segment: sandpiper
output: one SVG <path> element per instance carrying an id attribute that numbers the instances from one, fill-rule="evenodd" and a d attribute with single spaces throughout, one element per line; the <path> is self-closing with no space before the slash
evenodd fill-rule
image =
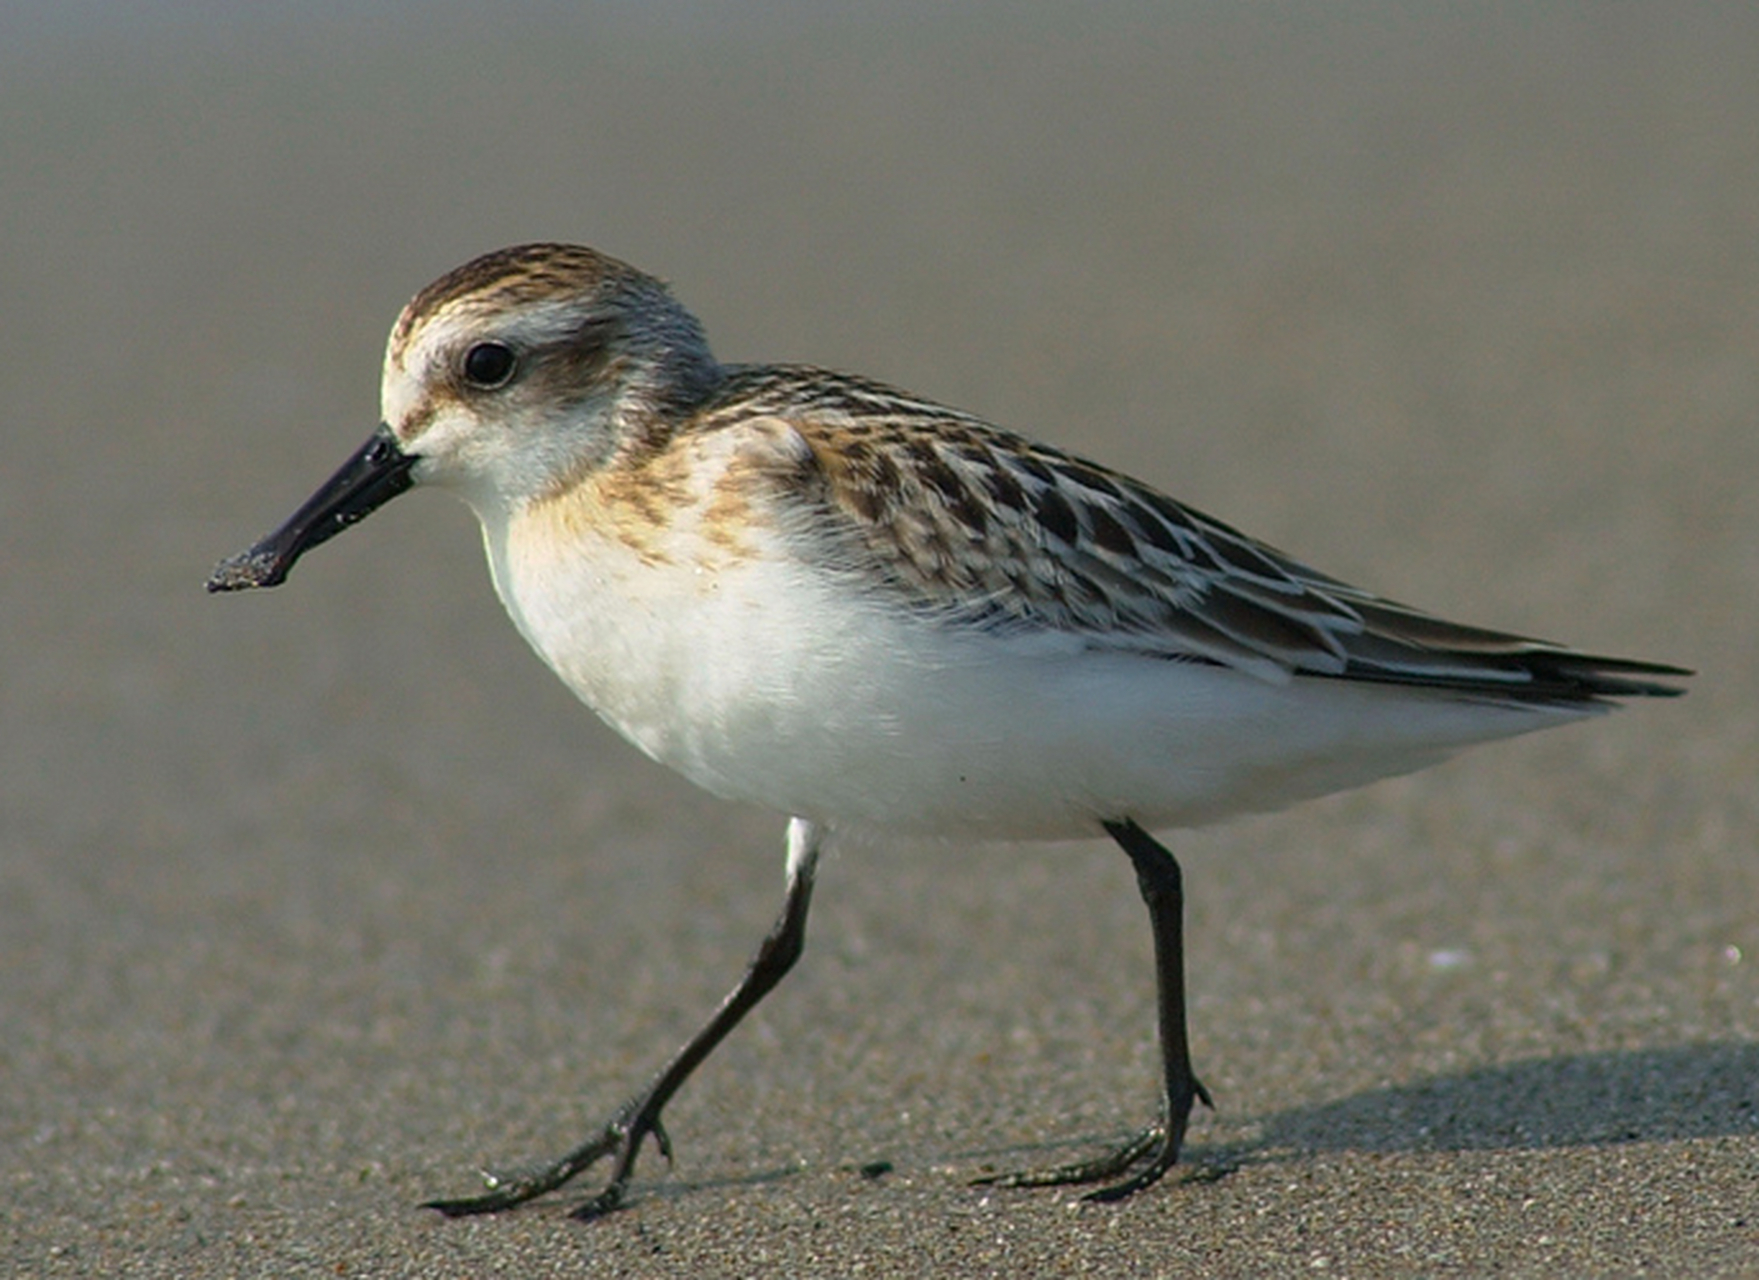
<path id="1" fill-rule="evenodd" d="M 1434 617 L 1327 576 L 1124 475 L 886 385 L 811 367 L 718 363 L 698 322 L 657 279 L 587 247 L 536 243 L 488 253 L 420 290 L 394 323 L 384 364 L 381 427 L 280 529 L 214 570 L 210 591 L 276 586 L 300 556 L 415 484 L 455 490 L 480 518 L 495 586 L 515 625 L 566 685 L 633 744 L 713 792 L 788 814 L 785 905 L 744 975 L 704 1027 L 599 1130 L 536 1174 L 490 1179 L 484 1195 L 431 1202 L 449 1216 L 501 1210 L 545 1193 L 608 1158 L 609 1179 L 576 1213 L 591 1218 L 620 1206 L 644 1140 L 671 1152 L 660 1113 L 687 1076 L 799 958 L 820 846 L 837 830 L 1019 840 L 1109 834 L 1131 858 L 1153 927 L 1164 1088 L 1157 1117 L 1115 1151 L 1084 1162 L 989 1180 L 1011 1185 L 1104 1184 L 1088 1198 L 1116 1201 L 1156 1182 L 1176 1163 L 1194 1101 L 1211 1102 L 1191 1067 L 1186 1031 L 1180 866 L 1151 832 L 1268 809 L 1430 765 L 1463 746 L 1583 719 L 1628 696 L 1677 694 L 1681 667 L 1600 656 Z"/>

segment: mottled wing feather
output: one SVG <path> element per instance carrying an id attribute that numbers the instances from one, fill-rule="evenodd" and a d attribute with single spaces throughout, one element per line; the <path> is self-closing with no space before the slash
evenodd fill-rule
<path id="1" fill-rule="evenodd" d="M 1543 701 L 1590 701 L 1604 695 L 1676 693 L 1673 687 L 1633 677 L 1686 674 L 1664 665 L 1589 656 L 1541 641 L 1444 621 L 1331 578 L 1119 473 L 875 383 L 804 367 L 741 368 L 698 426 L 704 430 L 755 414 L 787 420 L 811 446 L 811 465 L 798 483 L 816 488 L 816 522 L 803 532 L 821 557 L 894 594 L 916 610 L 961 624 L 1077 635 L 1089 646 L 1167 659 L 1212 662 L 1280 681 L 1297 674 L 1436 686 L 1484 695 Z"/>

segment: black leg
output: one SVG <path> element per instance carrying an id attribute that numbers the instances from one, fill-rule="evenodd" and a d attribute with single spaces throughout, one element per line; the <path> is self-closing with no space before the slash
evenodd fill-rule
<path id="1" fill-rule="evenodd" d="M 1091 1201 L 1120 1200 L 1158 1181 L 1177 1161 L 1191 1110 L 1197 1100 L 1213 1108 L 1209 1094 L 1195 1076 L 1190 1063 L 1185 1004 L 1182 925 L 1183 901 L 1181 872 L 1174 855 L 1133 821 L 1105 821 L 1104 828 L 1131 858 L 1150 917 L 1155 947 L 1160 1042 L 1163 1060 L 1164 1086 L 1161 1118 L 1113 1152 L 1086 1162 L 981 1180 L 1007 1186 L 1041 1186 L 1091 1183 L 1119 1176 L 1146 1158 L 1147 1163 L 1128 1179 L 1088 1194 Z"/>
<path id="2" fill-rule="evenodd" d="M 651 1135 L 662 1154 L 671 1159 L 670 1142 L 660 1122 L 661 1111 L 680 1086 L 744 1016 L 766 996 L 795 964 L 803 950 L 807 917 L 822 832 L 798 817 L 790 823 L 787 896 L 780 916 L 759 947 L 742 980 L 725 999 L 708 1023 L 678 1051 L 647 1087 L 624 1104 L 599 1133 L 548 1166 L 530 1175 L 508 1178 L 486 1175 L 489 1192 L 478 1197 L 432 1201 L 423 1206 L 451 1216 L 491 1213 L 517 1205 L 556 1189 L 603 1158 L 614 1157 L 609 1180 L 598 1194 L 574 1211 L 573 1216 L 590 1220 L 619 1208 L 643 1141 Z"/>

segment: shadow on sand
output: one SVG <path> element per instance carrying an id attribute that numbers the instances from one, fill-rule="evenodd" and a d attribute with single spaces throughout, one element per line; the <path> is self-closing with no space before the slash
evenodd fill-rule
<path id="1" fill-rule="evenodd" d="M 1275 1152 L 1529 1150 L 1759 1134 L 1759 1043 L 1706 1043 L 1672 1048 L 1573 1055 L 1527 1060 L 1360 1093 L 1344 1099 L 1265 1116 L 1260 1138 L 1232 1149 L 1238 1158 L 1256 1160 Z"/>

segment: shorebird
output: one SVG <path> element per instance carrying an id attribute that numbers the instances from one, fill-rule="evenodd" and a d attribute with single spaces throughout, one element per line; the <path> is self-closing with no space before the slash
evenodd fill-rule
<path id="1" fill-rule="evenodd" d="M 597 1132 L 535 1174 L 489 1180 L 484 1195 L 430 1202 L 448 1216 L 496 1211 L 533 1199 L 608 1159 L 606 1184 L 575 1213 L 591 1218 L 620 1206 L 644 1141 L 671 1155 L 661 1111 L 689 1075 L 799 958 L 820 848 L 839 829 L 994 840 L 1109 835 L 1132 860 L 1153 930 L 1163 1088 L 1158 1116 L 1115 1151 L 1067 1166 L 988 1179 L 1010 1185 L 1104 1184 L 1088 1198 L 1117 1201 L 1154 1183 L 1176 1164 L 1194 1102 L 1211 1100 L 1191 1067 L 1186 1026 L 1180 865 L 1151 833 L 1268 809 L 1431 765 L 1463 746 L 1575 721 L 1631 696 L 1676 695 L 1681 667 L 1608 657 L 1437 618 L 1328 576 L 1123 474 L 874 381 L 803 366 L 720 364 L 697 321 L 657 279 L 587 247 L 536 243 L 488 253 L 421 289 L 392 327 L 383 372 L 381 426 L 282 527 L 213 571 L 210 591 L 276 586 L 303 554 L 416 484 L 454 490 L 479 516 L 496 590 L 519 631 L 566 685 L 629 741 L 712 792 L 788 814 L 785 905 L 743 976 L 706 1025 Z"/>

